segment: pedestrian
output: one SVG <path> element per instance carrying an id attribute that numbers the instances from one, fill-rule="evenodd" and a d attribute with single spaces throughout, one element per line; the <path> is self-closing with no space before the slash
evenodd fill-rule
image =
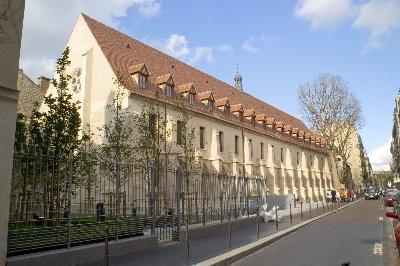
<path id="1" fill-rule="evenodd" d="M 331 192 L 331 202 L 334 203 L 335 203 L 336 199 L 336 191 L 332 189 Z"/>

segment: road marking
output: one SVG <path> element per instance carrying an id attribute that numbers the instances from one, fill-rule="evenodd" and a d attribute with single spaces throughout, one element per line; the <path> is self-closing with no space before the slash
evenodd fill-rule
<path id="1" fill-rule="evenodd" d="M 382 245 L 381 243 L 375 243 L 373 253 L 375 255 L 380 255 L 381 257 L 382 253 L 383 250 Z"/>
<path id="2" fill-rule="evenodd" d="M 383 221 L 383 217 L 379 217 L 378 219 L 379 221 Z"/>

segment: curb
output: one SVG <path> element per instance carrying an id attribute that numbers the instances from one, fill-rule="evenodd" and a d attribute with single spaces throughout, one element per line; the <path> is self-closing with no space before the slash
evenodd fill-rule
<path id="1" fill-rule="evenodd" d="M 228 265 L 251 254 L 260 249 L 267 246 L 276 241 L 290 234 L 295 232 L 300 229 L 313 222 L 336 212 L 344 208 L 346 208 L 360 201 L 361 199 L 357 200 L 339 208 L 335 210 L 328 212 L 295 225 L 277 232 L 277 233 L 271 235 L 260 239 L 220 255 L 201 262 L 195 265 L 201 266 L 212 265 Z"/>

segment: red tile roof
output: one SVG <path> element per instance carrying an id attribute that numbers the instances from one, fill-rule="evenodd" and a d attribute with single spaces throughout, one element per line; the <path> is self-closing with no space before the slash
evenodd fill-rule
<path id="1" fill-rule="evenodd" d="M 250 117 L 255 116 L 255 112 L 254 109 L 250 109 L 248 110 L 244 110 L 244 114 L 243 112 L 244 117 Z"/>
<path id="2" fill-rule="evenodd" d="M 244 111 L 243 108 L 242 104 L 233 104 L 235 105 L 231 105 L 231 112 L 237 112 L 242 111 L 242 112 Z"/>
<path id="3" fill-rule="evenodd" d="M 274 117 L 279 121 L 295 126 L 303 130 L 308 131 L 308 129 L 302 121 L 258 99 L 247 93 L 243 93 L 234 87 L 207 74 L 170 56 L 163 53 L 122 33 L 103 24 L 83 14 L 84 18 L 110 64 L 114 71 L 122 75 L 126 75 L 130 66 L 141 63 L 145 63 L 152 77 L 158 77 L 169 73 L 173 75 L 175 84 L 179 85 L 193 82 L 199 93 L 205 91 L 212 90 L 217 99 L 228 97 L 232 105 L 239 103 L 243 104 L 244 108 L 252 108 L 258 113 L 265 113 L 270 117 Z M 133 82 L 129 85 L 134 86 Z"/>
<path id="4" fill-rule="evenodd" d="M 178 86 L 175 90 L 180 93 L 184 93 L 191 92 L 195 94 L 196 94 L 196 90 L 193 84 L 194 83 L 187 83 L 189 84 L 185 84 Z"/>
<path id="5" fill-rule="evenodd" d="M 197 99 L 200 101 L 207 100 L 214 101 L 214 99 L 213 92 L 211 91 L 205 91 L 207 92 L 202 92 L 197 94 Z"/>
<path id="6" fill-rule="evenodd" d="M 260 114 L 256 115 L 256 121 L 266 121 L 266 115 L 264 114 Z"/>
<path id="7" fill-rule="evenodd" d="M 308 129 L 302 121 L 260 100 L 245 92 L 241 92 L 234 87 L 207 74 L 170 56 L 134 39 L 83 14 L 82 15 L 112 69 L 128 90 L 145 97 L 152 97 L 150 91 L 152 90 L 159 94 L 152 84 L 156 84 L 162 76 L 168 75 L 172 75 L 176 86 L 179 86 L 191 83 L 196 87 L 198 100 L 228 98 L 231 105 L 231 112 L 237 112 L 242 104 L 244 109 L 248 108 L 252 108 L 255 113 L 261 113 L 275 118 L 281 125 L 290 124 L 300 129 L 308 132 Z M 133 79 L 130 76 L 130 68 L 139 64 L 144 64 L 150 74 L 148 87 L 149 92 L 139 90 Z M 273 136 L 279 139 L 285 139 L 285 141 L 292 142 L 315 149 L 303 141 L 293 138 L 287 138 L 271 131 L 264 134 Z M 193 108 L 202 113 L 206 114 L 204 107 L 196 103 Z M 174 104 L 173 99 L 166 99 L 160 94 L 159 99 Z M 214 117 L 224 120 L 234 118 L 223 118 L 219 114 L 214 112 Z M 238 120 L 233 123 L 245 123 Z M 261 132 L 261 130 L 252 127 L 252 129 Z M 244 128 L 248 126 L 243 124 Z"/>
<path id="8" fill-rule="evenodd" d="M 215 101 L 215 106 L 217 107 L 226 106 L 230 106 L 229 99 L 227 98 L 221 98 L 223 99 L 219 99 Z"/>
<path id="9" fill-rule="evenodd" d="M 174 81 L 171 74 L 167 74 L 160 76 L 156 77 L 154 83 L 155 81 L 155 84 L 159 85 L 161 84 L 170 83 L 170 85 L 174 85 Z"/>

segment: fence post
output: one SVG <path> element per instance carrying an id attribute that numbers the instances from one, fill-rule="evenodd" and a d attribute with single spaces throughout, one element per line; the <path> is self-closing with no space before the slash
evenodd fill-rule
<path id="1" fill-rule="evenodd" d="M 107 225 L 105 228 L 105 257 L 104 255 L 105 261 L 105 265 L 108 266 L 109 264 L 109 242 L 108 244 L 109 236 L 109 228 Z"/>
<path id="2" fill-rule="evenodd" d="M 232 234 L 231 219 L 231 208 L 229 211 L 228 229 L 229 237 L 229 248 L 231 251 L 232 247 Z"/>
<path id="3" fill-rule="evenodd" d="M 202 172 L 202 181 L 201 185 L 202 201 L 202 218 L 203 226 L 205 226 L 206 220 L 206 212 L 205 205 L 206 201 L 205 200 L 206 189 L 205 187 L 206 183 L 204 172 Z"/>
<path id="4" fill-rule="evenodd" d="M 292 205 L 290 202 L 290 221 L 291 227 L 293 224 L 292 210 Z"/>
<path id="5" fill-rule="evenodd" d="M 181 225 L 181 221 L 182 217 L 181 218 L 180 204 L 181 198 L 180 200 L 181 194 L 181 186 L 182 174 L 180 166 L 175 168 L 176 180 L 176 188 L 175 195 L 176 203 L 177 221 L 178 219 L 177 228 L 177 240 L 180 240 Z"/>
<path id="6" fill-rule="evenodd" d="M 309 201 L 309 208 L 310 220 L 312 217 L 312 212 L 311 205 L 311 201 Z"/>
<path id="7" fill-rule="evenodd" d="M 68 166 L 68 185 L 67 189 L 68 189 L 67 193 L 68 201 L 68 249 L 70 248 L 71 242 L 71 228 L 72 224 L 71 222 L 72 218 L 71 211 L 72 192 L 72 187 L 71 189 L 72 184 L 73 160 L 73 150 L 71 150 L 69 155 Z"/>
<path id="8" fill-rule="evenodd" d="M 301 212 L 301 219 L 303 222 L 304 217 L 303 216 L 303 203 L 301 200 L 300 204 Z"/>
<path id="9" fill-rule="evenodd" d="M 256 216 L 257 222 L 257 238 L 261 237 L 259 236 L 260 232 L 259 216 L 260 204 L 259 200 L 259 196 L 257 196 L 257 218 Z"/>
<path id="10" fill-rule="evenodd" d="M 186 245 L 187 243 L 186 248 L 187 246 L 186 250 L 187 252 L 186 255 L 187 253 L 186 260 L 186 265 L 189 265 L 190 263 L 190 245 L 188 235 L 188 220 L 186 217 Z"/>
<path id="11" fill-rule="evenodd" d="M 278 219 L 278 209 L 275 205 L 275 214 L 276 228 L 277 233 L 279 230 L 279 228 L 278 225 L 279 227 L 278 222 L 279 222 Z"/>
<path id="12" fill-rule="evenodd" d="M 156 177 L 156 170 L 154 165 L 152 165 L 150 166 L 151 176 L 151 215 L 152 221 L 151 230 L 151 234 L 154 235 L 155 233 L 155 195 Z"/>
<path id="13" fill-rule="evenodd" d="M 120 202 L 121 198 L 120 189 L 120 161 L 118 157 L 116 160 L 116 220 L 117 224 L 116 235 L 116 239 L 117 241 L 119 237 L 120 227 Z"/>

